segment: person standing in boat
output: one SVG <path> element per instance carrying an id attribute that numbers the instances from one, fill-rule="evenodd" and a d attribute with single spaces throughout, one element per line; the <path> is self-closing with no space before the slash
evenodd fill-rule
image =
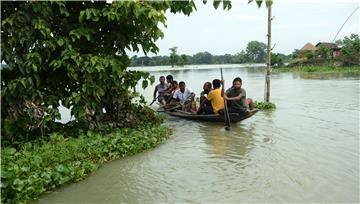
<path id="1" fill-rule="evenodd" d="M 159 78 L 159 82 L 161 82 L 157 85 L 156 85 L 154 90 L 153 97 L 154 99 L 153 100 L 155 101 L 157 97 L 159 104 L 160 102 L 163 106 L 164 105 L 166 104 L 165 97 L 165 91 L 168 87 L 167 83 L 166 85 L 165 82 L 165 78 L 164 76 L 160 76 Z M 155 96 L 158 94 L 158 97 Z"/>
<path id="2" fill-rule="evenodd" d="M 220 90 L 221 85 L 221 81 L 218 79 L 214 79 L 212 83 L 213 86 L 213 90 L 211 90 L 206 98 L 201 105 L 207 101 L 211 102 L 211 106 L 206 106 L 204 109 L 205 114 L 218 114 L 219 110 L 220 110 L 224 108 L 224 100 L 222 96 L 221 95 L 221 88 Z"/>
<path id="3" fill-rule="evenodd" d="M 179 102 L 182 106 L 183 107 L 182 109 L 188 112 L 192 112 L 192 106 L 194 99 L 195 95 L 194 93 L 191 89 L 187 88 L 186 89 L 186 85 L 184 81 L 180 81 L 182 82 L 179 82 L 179 90 L 175 92 L 173 98 Z"/>
<path id="4" fill-rule="evenodd" d="M 253 100 L 250 98 L 246 98 L 246 92 L 244 88 L 242 88 L 242 80 L 240 77 L 236 77 L 233 81 L 233 86 L 227 90 L 225 94 L 224 95 L 225 100 L 230 101 L 230 105 L 228 111 L 230 113 L 235 113 L 242 114 L 250 112 L 254 110 L 255 110 Z"/>

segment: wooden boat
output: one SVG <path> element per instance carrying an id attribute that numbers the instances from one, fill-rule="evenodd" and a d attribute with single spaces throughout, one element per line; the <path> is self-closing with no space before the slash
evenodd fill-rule
<path id="1" fill-rule="evenodd" d="M 178 117 L 190 120 L 200 121 L 219 122 L 224 122 L 224 115 L 213 114 L 205 115 L 200 115 L 179 110 L 174 110 L 176 111 L 164 111 L 169 115 Z M 241 115 L 236 113 L 229 113 L 230 118 L 230 122 L 234 123 L 248 118 L 254 115 L 259 110 L 253 110 L 252 112 L 245 114 Z"/>

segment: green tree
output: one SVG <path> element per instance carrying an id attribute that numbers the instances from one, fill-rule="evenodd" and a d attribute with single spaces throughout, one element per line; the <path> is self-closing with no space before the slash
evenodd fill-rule
<path id="1" fill-rule="evenodd" d="M 245 51 L 243 49 L 242 51 L 234 55 L 232 59 L 232 63 L 244 63 L 249 62 L 248 56 L 247 56 Z"/>
<path id="2" fill-rule="evenodd" d="M 58 107 L 61 105 L 70 108 L 78 127 L 89 129 L 104 125 L 119 127 L 135 125 L 142 119 L 136 116 L 144 102 L 143 98 L 139 98 L 140 104 L 132 102 L 137 95 L 130 91 L 136 86 L 139 80 L 143 79 L 143 88 L 155 80 L 146 72 L 126 70 L 130 62 L 125 50 L 139 51 L 157 53 L 159 49 L 154 42 L 163 37 L 163 33 L 160 29 L 160 25 L 166 22 L 165 12 L 169 10 L 174 13 L 182 13 L 189 16 L 196 8 L 193 1 L 115 1 L 108 3 L 101 1 L 72 2 L 68 1 L 33 1 L 23 2 L 14 1 L 1 3 L 1 39 L 1 58 L 8 66 L 2 69 L 1 108 L 2 139 L 11 139 L 44 133 L 54 130 L 55 126 L 54 120 L 60 118 Z M 223 2 L 224 9 L 231 9 L 231 2 Z M 213 6 L 218 7 L 221 2 L 215 1 Z"/>
<path id="3" fill-rule="evenodd" d="M 188 65 L 190 62 L 189 56 L 188 56 L 184 54 L 181 55 L 182 65 Z"/>
<path id="4" fill-rule="evenodd" d="M 207 52 L 198 52 L 200 53 L 196 53 L 193 57 L 193 63 L 196 64 L 212 64 L 213 62 L 213 55 L 211 53 Z"/>
<path id="5" fill-rule="evenodd" d="M 258 41 L 250 41 L 247 45 L 246 50 L 246 54 L 249 61 L 249 62 L 253 62 L 258 63 L 265 62 L 266 50 L 266 44 Z"/>
<path id="6" fill-rule="evenodd" d="M 300 50 L 298 49 L 296 49 L 292 52 L 291 57 L 293 59 L 295 59 L 300 57 Z"/>
<path id="7" fill-rule="evenodd" d="M 271 65 L 273 66 L 280 67 L 284 65 L 284 58 L 283 54 L 277 53 L 271 53 Z"/>
<path id="8" fill-rule="evenodd" d="M 340 46 L 342 46 L 341 50 L 342 56 L 343 54 L 342 60 L 345 66 L 360 65 L 360 39 L 358 34 L 351 34 L 350 37 L 347 36 L 337 42 Z"/>
<path id="9" fill-rule="evenodd" d="M 339 43 L 342 47 L 341 51 L 343 55 L 348 56 L 359 56 L 360 52 L 360 39 L 358 34 L 354 34 L 354 33 L 349 36 L 351 37 L 345 36 L 344 39 L 339 41 Z"/>
<path id="10" fill-rule="evenodd" d="M 314 52 L 310 50 L 306 50 L 304 51 L 303 51 L 302 55 L 305 56 L 307 60 L 312 60 L 314 57 Z"/>
<path id="11" fill-rule="evenodd" d="M 138 59 L 137 55 L 135 55 L 131 57 L 130 60 L 130 66 L 137 66 L 138 60 Z"/>
<path id="12" fill-rule="evenodd" d="M 332 51 L 328 46 L 320 45 L 318 49 L 315 52 L 316 57 L 317 57 L 323 60 L 327 60 L 327 59 L 331 58 L 332 54 Z"/>
<path id="13" fill-rule="evenodd" d="M 174 67 L 174 65 L 178 63 L 179 59 L 179 54 L 178 56 L 177 51 L 178 47 L 174 46 L 176 47 L 169 48 L 170 52 L 171 52 L 170 55 L 170 62 L 172 67 Z"/>

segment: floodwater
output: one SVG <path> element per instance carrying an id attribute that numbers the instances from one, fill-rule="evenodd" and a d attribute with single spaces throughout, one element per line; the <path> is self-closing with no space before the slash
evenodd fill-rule
<path id="1" fill-rule="evenodd" d="M 38 203 L 192 203 L 287 202 L 359 202 L 359 99 L 360 93 L 359 76 L 347 76 L 312 74 L 281 73 L 273 75 L 271 79 L 271 100 L 278 107 L 274 112 L 261 111 L 249 119 L 233 124 L 230 131 L 225 131 L 222 123 L 209 123 L 188 121 L 170 116 L 165 124 L 173 128 L 173 135 L 163 144 L 154 149 L 104 165 L 95 173 L 79 183 L 71 184 L 43 196 Z M 259 68 L 229 67 L 223 70 L 226 86 L 229 87 L 233 78 L 239 75 L 243 80 L 243 86 L 247 91 L 248 96 L 262 102 L 264 93 L 264 70 Z M 195 69 L 151 72 L 157 78 L 161 75 L 172 74 L 176 80 L 183 81 L 199 95 L 203 82 L 221 77 L 219 69 L 213 67 L 208 69 Z M 143 91 L 146 98 L 151 102 L 153 86 Z"/>

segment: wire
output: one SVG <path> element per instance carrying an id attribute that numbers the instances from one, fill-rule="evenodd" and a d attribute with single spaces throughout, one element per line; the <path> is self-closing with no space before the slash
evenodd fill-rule
<path id="1" fill-rule="evenodd" d="M 346 23 L 350 18 L 360 7 L 359 5 L 349 16 L 342 25 L 337 33 L 334 38 L 333 41 L 334 42 L 336 38 Z"/>

